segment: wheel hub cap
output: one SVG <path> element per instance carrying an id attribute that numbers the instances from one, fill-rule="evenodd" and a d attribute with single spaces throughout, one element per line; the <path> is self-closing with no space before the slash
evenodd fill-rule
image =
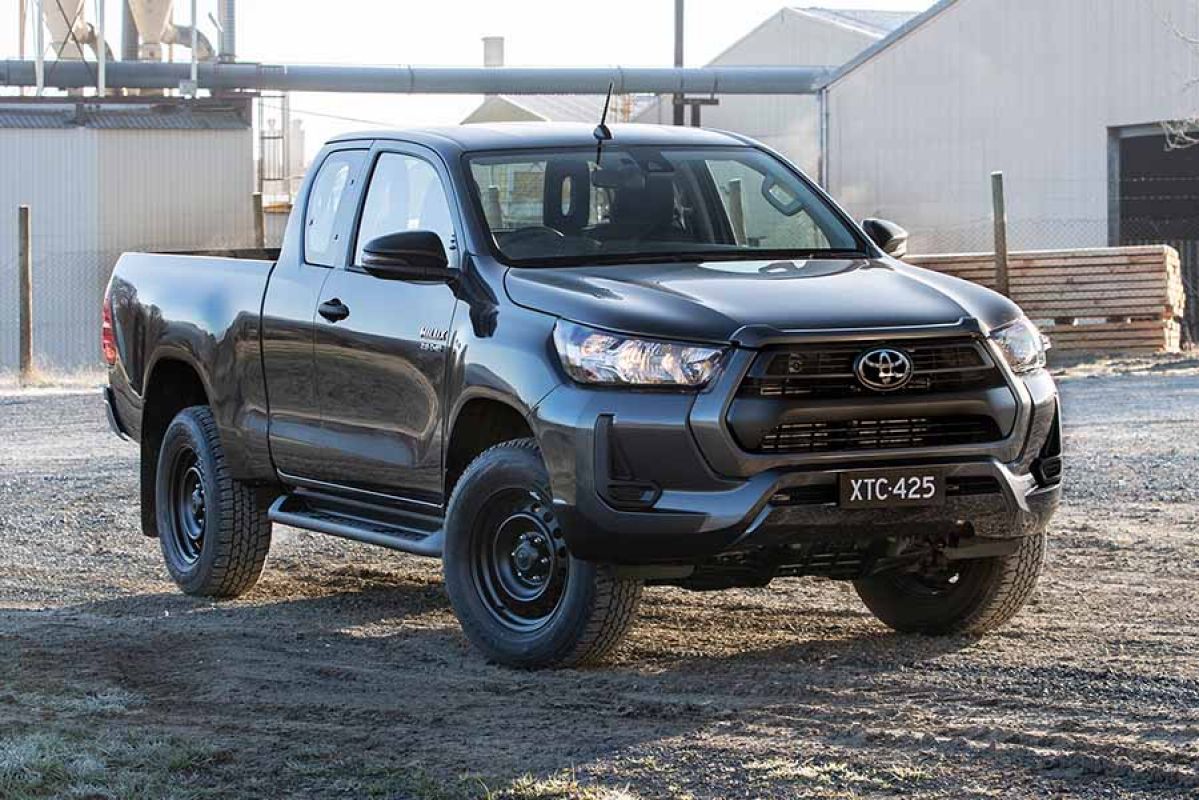
<path id="1" fill-rule="evenodd" d="M 172 533 L 178 555 L 187 564 L 193 564 L 198 560 L 203 549 L 207 510 L 203 475 L 196 453 L 185 449 L 177 455 L 173 471 L 173 486 Z"/>
<path id="2" fill-rule="evenodd" d="M 189 487 L 191 491 L 187 494 L 185 527 L 187 536 L 194 541 L 199 539 L 203 533 L 205 513 L 205 499 L 201 477 L 197 468 L 193 466 L 189 469 L 185 479 L 185 487 Z"/>
<path id="3" fill-rule="evenodd" d="M 537 531 L 530 531 L 519 534 L 517 547 L 510 554 L 517 577 L 531 584 L 542 584 L 550 573 L 554 555 L 548 546 L 548 535 Z"/>
<path id="4" fill-rule="evenodd" d="M 561 600 L 569 574 L 569 557 L 562 534 L 548 505 L 535 494 L 527 491 L 512 490 L 498 494 L 480 513 L 472 536 L 478 559 L 475 571 L 476 587 L 491 612 L 505 625 L 516 630 L 533 630 L 547 623 Z"/>

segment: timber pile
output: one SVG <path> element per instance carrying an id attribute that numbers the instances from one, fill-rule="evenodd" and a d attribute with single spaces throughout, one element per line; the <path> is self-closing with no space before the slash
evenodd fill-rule
<path id="1" fill-rule="evenodd" d="M 1082 250 L 1017 252 L 1009 255 L 1009 280 L 1012 298 L 1049 335 L 1056 349 L 1135 352 L 1178 352 L 1181 348 L 1181 325 L 1186 303 L 1178 251 L 1161 245 Z M 910 263 L 995 288 L 994 255 L 987 253 L 919 256 L 908 256 Z"/>

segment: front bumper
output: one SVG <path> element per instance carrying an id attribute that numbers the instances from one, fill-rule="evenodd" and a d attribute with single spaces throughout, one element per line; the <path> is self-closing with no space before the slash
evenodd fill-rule
<path id="1" fill-rule="evenodd" d="M 571 384 L 560 386 L 535 408 L 532 420 L 550 475 L 556 510 L 573 553 L 583 559 L 630 565 L 701 562 L 718 555 L 818 540 L 962 532 L 964 524 L 975 537 L 1005 539 L 1043 531 L 1060 502 L 1061 486 L 1038 481 L 1037 458 L 1058 423 L 1058 395 L 1051 377 L 1042 372 L 1023 378 L 1011 376 L 1018 407 L 1017 424 L 1001 444 L 933 451 L 890 451 L 763 459 L 739 453 L 721 430 L 714 409 L 721 407 L 729 387 L 719 384 L 697 395 L 595 389 Z M 943 471 L 951 491 L 944 506 L 883 511 L 840 509 L 835 492 L 840 473 L 859 468 L 931 466 Z"/>

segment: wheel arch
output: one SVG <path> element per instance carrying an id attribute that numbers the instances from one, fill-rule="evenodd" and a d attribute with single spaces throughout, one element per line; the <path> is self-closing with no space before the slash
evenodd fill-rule
<path id="1" fill-rule="evenodd" d="M 462 473 L 474 458 L 492 446 L 515 439 L 534 438 L 534 430 L 528 419 L 528 410 L 499 393 L 476 391 L 462 398 L 456 407 L 448 429 L 444 455 L 445 493 L 447 501 Z"/>
<path id="2" fill-rule="evenodd" d="M 211 395 L 196 365 L 189 360 L 168 354 L 156 360 L 147 375 L 143 392 L 140 444 L 141 451 L 140 472 L 141 525 L 143 534 L 149 537 L 157 537 L 155 484 L 158 459 L 164 434 L 171 421 L 184 408 L 199 405 L 210 406 Z"/>

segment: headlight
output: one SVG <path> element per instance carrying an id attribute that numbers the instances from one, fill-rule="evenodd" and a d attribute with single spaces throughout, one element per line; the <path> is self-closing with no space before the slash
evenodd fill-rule
<path id="1" fill-rule="evenodd" d="M 554 331 L 554 341 L 563 366 L 573 379 L 582 383 L 606 385 L 702 387 L 710 381 L 720 363 L 725 350 L 714 347 L 636 338 L 596 330 L 565 321 L 558 321 Z"/>
<path id="2" fill-rule="evenodd" d="M 999 346 L 1012 370 L 1017 373 L 1027 373 L 1044 367 L 1046 363 L 1046 351 L 1050 346 L 1049 341 L 1029 319 L 1022 317 L 1017 320 L 993 331 L 990 336 Z"/>

